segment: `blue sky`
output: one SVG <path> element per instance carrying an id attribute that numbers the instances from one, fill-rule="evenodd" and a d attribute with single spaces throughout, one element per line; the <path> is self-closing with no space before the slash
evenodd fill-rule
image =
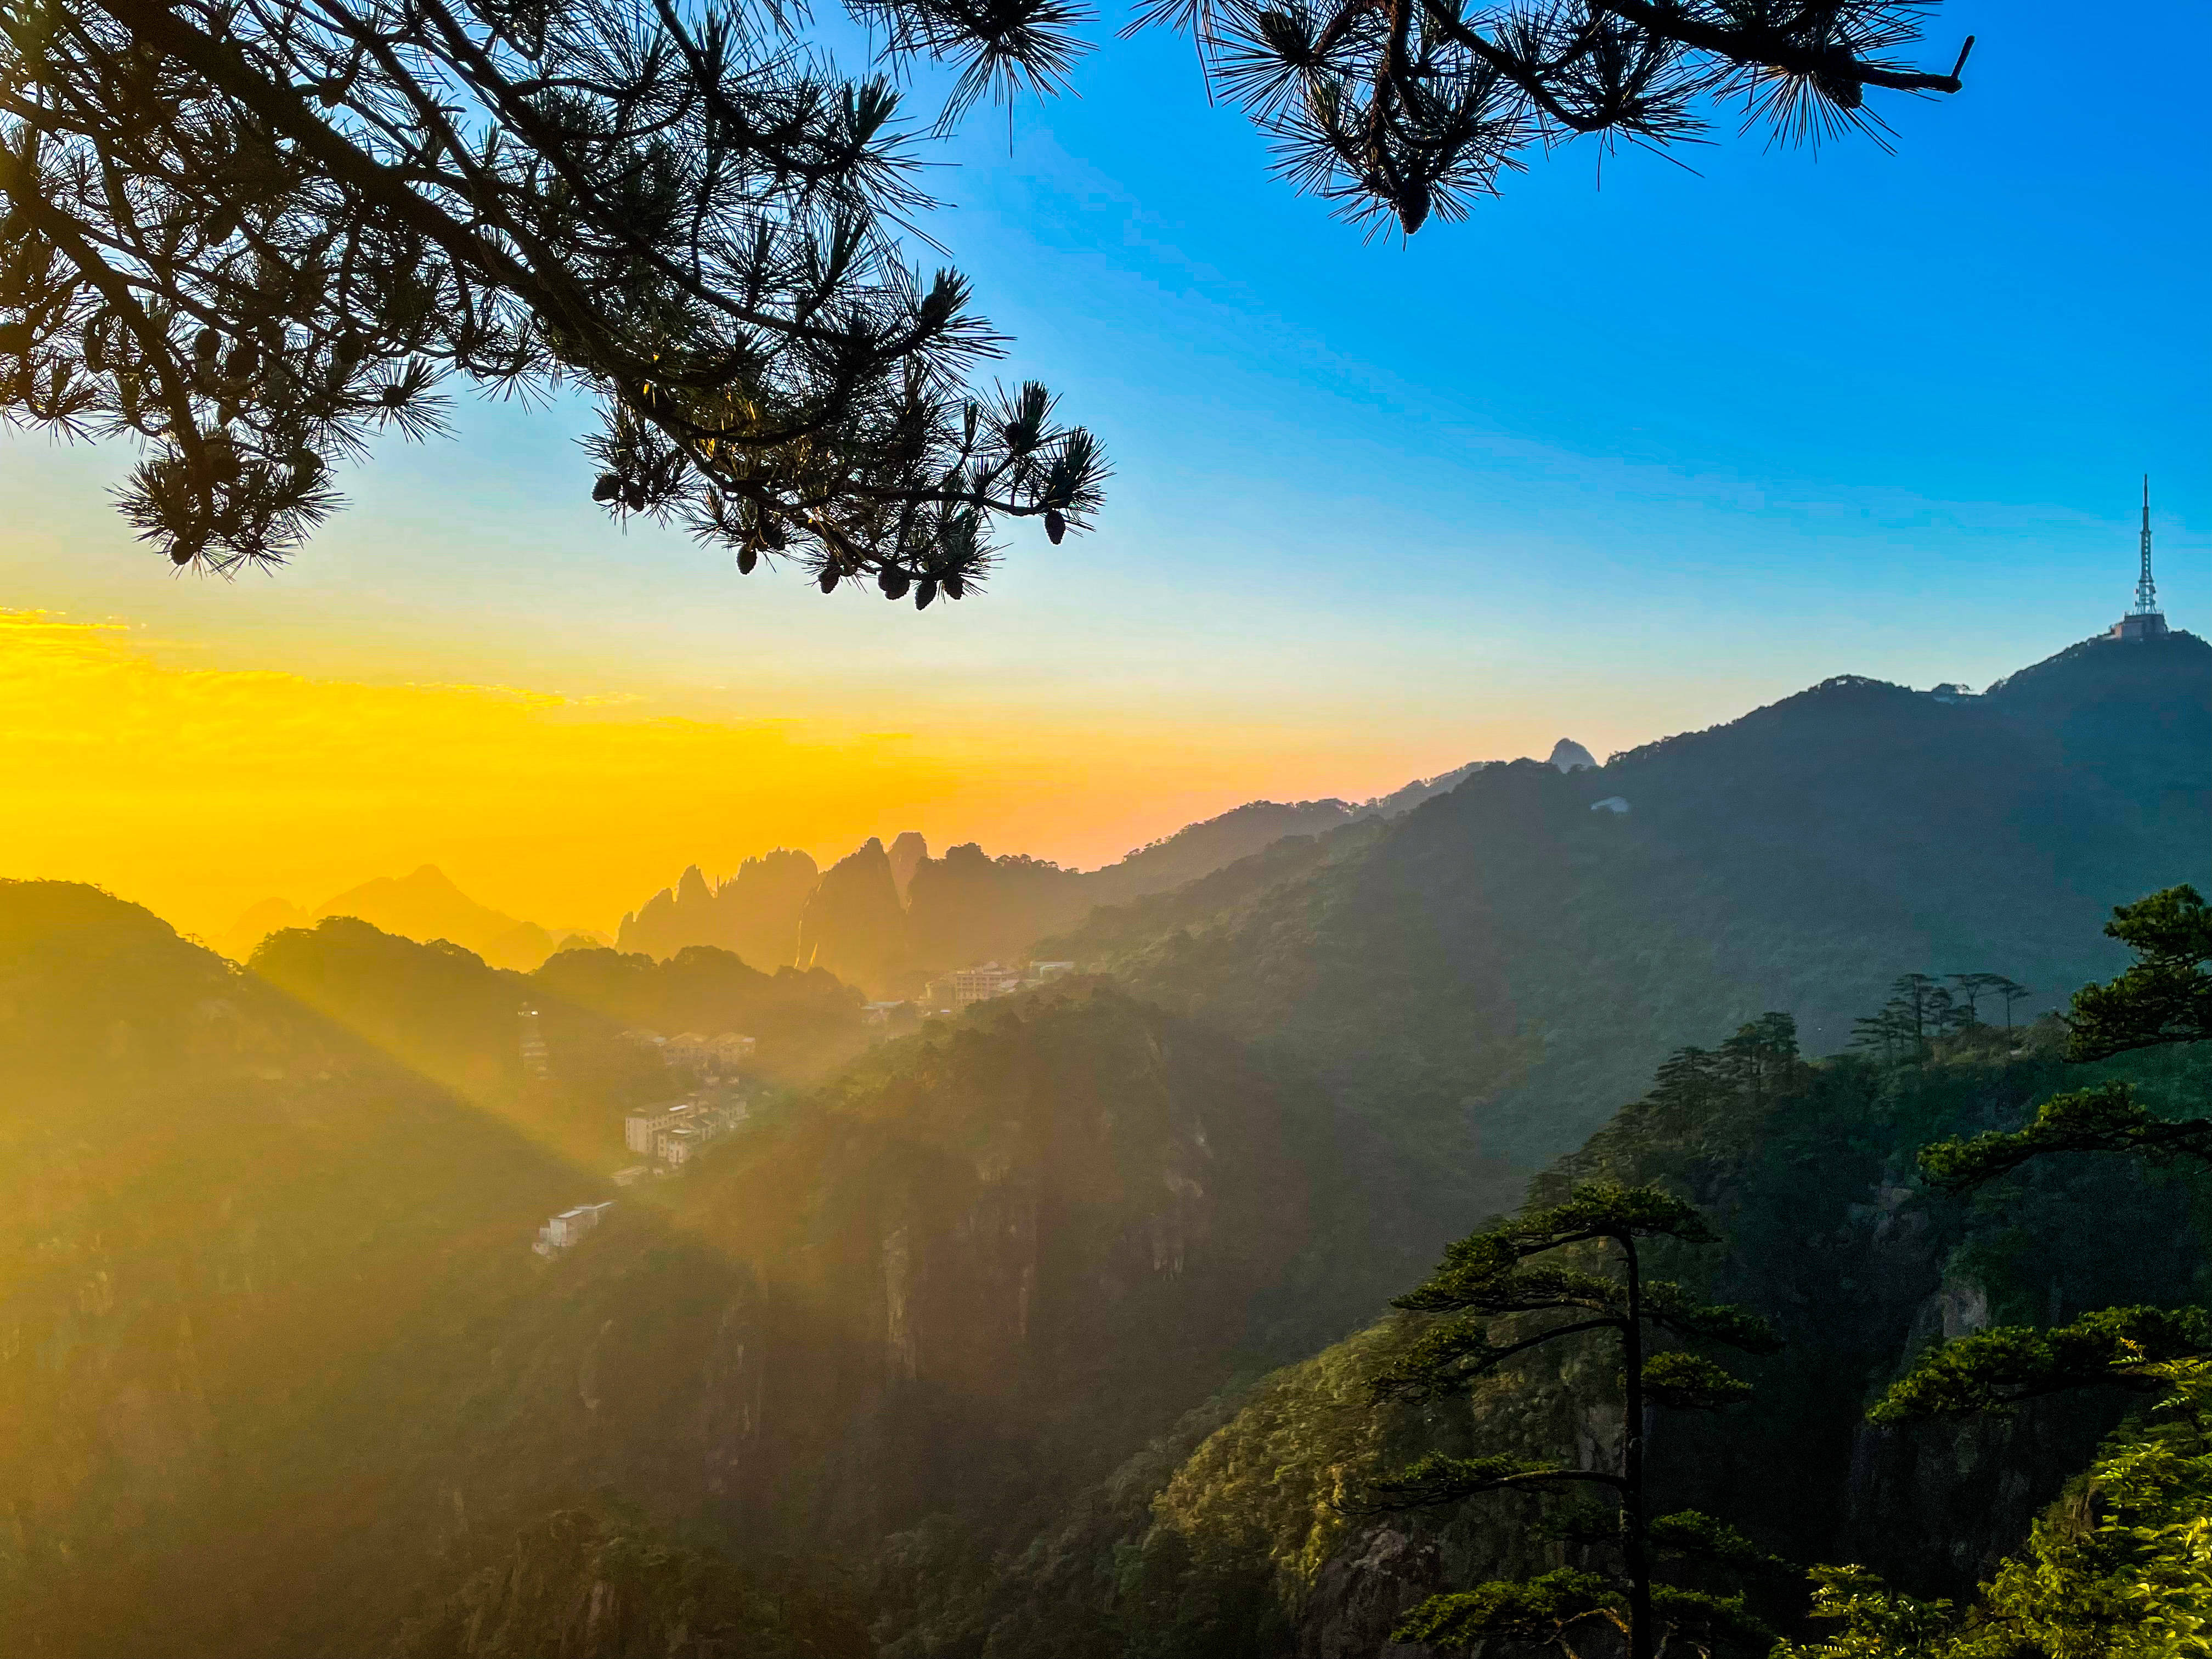
<path id="1" fill-rule="evenodd" d="M 118 459 L 19 438 L 0 442 L 0 574 L 9 605 L 128 620 L 165 660 L 393 682 L 434 678 L 620 696 L 690 716 L 909 726 L 986 746 L 993 721 L 1221 746 L 1220 805 L 1257 793 L 1367 793 L 1474 757 L 1540 750 L 1564 731 L 1601 752 L 1724 719 L 1834 672 L 1981 684 L 2108 624 L 2132 586 L 2136 477 L 2152 473 L 2162 592 L 2175 624 L 2203 629 L 2211 598 L 2202 64 L 2212 55 L 2212 9 L 2165 1 L 2114 9 L 2086 41 L 2078 7 L 1950 0 L 1932 18 L 1925 61 L 1947 67 L 1962 34 L 1979 35 L 1965 94 L 1946 100 L 1882 98 L 1896 153 L 1856 138 L 1811 153 L 1738 137 L 1728 111 L 1689 171 L 1644 156 L 1568 149 L 1535 163 L 1467 222 L 1372 240 L 1267 175 L 1264 141 L 1234 111 L 1207 106 L 1187 41 L 1164 34 L 1101 42 L 1064 100 L 972 117 L 930 179 L 948 206 L 931 221 L 1012 345 L 1004 373 L 1044 379 L 1106 442 L 1117 473 L 1099 532 L 1054 550 L 1026 531 L 989 596 L 926 615 L 754 577 L 670 534 L 614 532 L 588 503 L 575 412 L 462 405 L 462 443 L 387 450 L 348 485 L 357 504 L 276 581 L 180 582 L 131 543 L 100 494 Z M 1210 801 L 1186 788 L 1115 820 L 1170 829 Z M 1079 789 L 1044 854 L 1098 854 Z"/>

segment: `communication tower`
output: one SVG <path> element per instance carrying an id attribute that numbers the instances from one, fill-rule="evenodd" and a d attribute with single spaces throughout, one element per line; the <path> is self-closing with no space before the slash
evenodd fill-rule
<path id="1" fill-rule="evenodd" d="M 2158 607 L 2152 562 L 2152 534 L 2148 507 L 2148 475 L 2142 483 L 2142 512 L 2140 538 L 2140 572 L 2132 607 L 2111 629 L 2111 637 L 2120 640 L 2143 640 L 2163 636 L 2169 631 L 2165 619 Z"/>

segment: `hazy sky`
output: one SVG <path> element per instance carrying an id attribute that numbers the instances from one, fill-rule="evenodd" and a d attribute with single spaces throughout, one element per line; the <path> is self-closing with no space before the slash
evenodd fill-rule
<path id="1" fill-rule="evenodd" d="M 1263 144 L 1237 114 L 1206 106 L 1187 44 L 1166 36 L 1104 43 L 1059 104 L 974 118 L 932 182 L 951 205 L 933 223 L 1012 345 L 1005 373 L 1045 379 L 1105 441 L 1117 471 L 1101 530 L 1054 550 L 1025 530 L 988 595 L 927 612 L 733 569 L 675 534 L 615 532 L 588 501 L 578 412 L 461 404 L 461 441 L 386 451 L 348 483 L 356 505 L 277 579 L 180 580 L 131 541 L 105 501 L 120 455 L 0 440 L 0 603 L 45 617 L 0 627 L 0 773 L 21 787 L 0 830 L 0 872 L 97 878 L 202 929 L 266 893 L 311 902 L 363 878 L 434 860 L 486 901 L 552 924 L 606 924 L 695 859 L 714 872 L 778 842 L 830 855 L 899 829 L 1089 864 L 1246 798 L 1371 793 L 1474 758 L 1543 751 L 1563 733 L 1604 752 L 1723 720 L 1836 672 L 1981 684 L 2109 623 L 2132 586 L 2136 475 L 2151 471 L 2167 614 L 2203 632 L 2208 602 L 2207 199 L 2199 68 L 2212 51 L 2212 11 L 2172 2 L 2111 9 L 2085 39 L 2078 4 L 1948 3 L 1937 13 L 1927 61 L 1979 34 L 1966 94 L 1944 102 L 1883 99 L 1897 154 L 1855 140 L 1812 155 L 1731 137 L 1674 165 L 1565 149 L 1462 224 L 1371 243 L 1267 177 Z"/>

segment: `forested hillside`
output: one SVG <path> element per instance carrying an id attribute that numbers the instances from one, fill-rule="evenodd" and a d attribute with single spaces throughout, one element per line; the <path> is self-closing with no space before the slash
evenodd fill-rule
<path id="1" fill-rule="evenodd" d="M 1532 1201 L 1553 1201 L 1578 1182 L 1657 1182 L 1699 1205 L 1723 1237 L 1719 1249 L 1659 1251 L 1650 1271 L 1766 1316 L 1785 1340 L 1778 1355 L 1740 1364 L 1753 1398 L 1719 1414 L 1661 1414 L 1651 1447 L 1657 1512 L 1690 1507 L 1735 1527 L 1783 1564 L 1761 1583 L 1756 1605 L 1786 1629 L 1803 1614 L 1806 1561 L 1860 1561 L 1913 1594 L 1957 1595 L 1992 1571 L 2131 1401 L 2112 1389 L 2033 1404 L 2016 1415 L 1896 1429 L 1869 1426 L 1863 1411 L 1929 1341 L 1998 1323 L 2045 1325 L 2112 1304 L 2172 1305 L 2207 1297 L 2209 1182 L 2203 1173 L 2077 1158 L 2050 1163 L 2016 1188 L 1970 1203 L 1929 1192 L 1912 1160 L 1930 1139 L 2019 1124 L 2037 1097 L 2106 1076 L 2128 1077 L 2163 1117 L 2198 1112 L 2212 1079 L 2212 1056 L 2164 1053 L 2086 1069 L 2062 1066 L 2063 1035 L 2049 1021 L 2030 1033 L 1981 1028 L 1939 1044 L 1928 1063 L 1882 1066 L 1858 1056 L 1785 1066 L 1751 1085 L 1707 1054 L 1678 1057 L 1650 1093 L 1533 1183 Z M 1564 1455 L 1571 1467 L 1618 1454 L 1606 1418 L 1620 1385 L 1617 1358 L 1599 1337 L 1531 1354 L 1468 1401 L 1425 1407 L 1376 1406 L 1369 1387 L 1427 1328 L 1420 1316 L 1398 1315 L 1196 1414 L 1012 1547 L 963 1576 L 949 1553 L 912 1560 L 935 1540 L 921 1534 L 890 1565 L 889 1589 L 905 1620 L 895 1652 L 1351 1659 L 1389 1650 L 1389 1631 L 1408 1607 L 1439 1589 L 1578 1563 L 1569 1498 L 1504 1492 L 1451 1510 L 1358 1519 L 1337 1507 L 1419 1454 Z"/>
<path id="2" fill-rule="evenodd" d="M 2212 647 L 2181 633 L 2148 642 L 2087 641 L 1971 698 L 1853 678 L 1833 680 L 1713 730 L 1674 738 L 1571 774 L 1530 763 L 1486 769 L 1391 825 L 1357 825 L 1267 854 L 1170 895 L 1109 912 L 1038 948 L 1122 976 L 1142 994 L 1312 1066 L 1346 1107 L 1449 1163 L 1474 1145 L 1533 1167 L 1565 1151 L 1601 1124 L 1670 1048 L 1778 1007 L 1796 1012 L 1809 1048 L 1835 1050 L 1897 972 L 2001 972 L 2042 994 L 2023 1011 L 2051 1007 L 2117 959 L 2098 929 L 2110 906 L 2212 868 Z"/>
<path id="3" fill-rule="evenodd" d="M 9 1273 L 0 1317 L 0 1469 L 14 1522 L 0 1540 L 0 1619 L 24 1655 L 361 1655 L 400 1639 L 435 1652 L 456 1607 L 490 1606 L 544 1639 L 574 1642 L 593 1598 L 566 1596 L 559 1575 L 587 1571 L 629 1612 L 606 1630 L 673 1631 L 687 1596 L 770 1650 L 791 1633 L 745 1609 L 806 1602 L 830 1632 L 857 1628 L 852 1583 L 885 1536 L 937 1516 L 995 1540 L 1023 1513 L 1049 1510 L 1223 1385 L 1310 1349 L 1344 1322 L 1301 1287 L 1322 1114 L 1283 1093 L 1227 1042 L 1103 988 L 1075 986 L 881 1048 L 820 1090 L 790 1095 L 684 1179 L 617 1192 L 576 1155 L 585 1127 L 516 1063 L 514 993 L 544 989 L 448 946 L 421 946 L 349 921 L 274 937 L 241 972 L 136 908 L 67 884 L 0 884 L 0 1056 L 15 1084 L 0 1104 Z M 662 965 L 604 954 L 613 986 L 566 985 L 577 1005 L 676 1007 L 750 969 L 696 951 Z M 666 1573 L 606 1543 L 603 1520 L 550 1522 L 602 1490 L 635 1506 L 640 1524 L 708 1539 L 710 1555 Z M 597 1235 L 550 1262 L 531 1254 L 532 1232 L 553 1211 L 610 1196 L 618 1204 Z"/>
<path id="4" fill-rule="evenodd" d="M 1461 1407 L 1373 1408 L 1368 1383 L 1419 1328 L 1376 1316 L 1455 1237 L 1534 1191 L 1600 1176 L 1664 1185 L 1709 1213 L 1725 1243 L 1658 1268 L 1773 1321 L 1787 1346 L 1749 1366 L 1753 1403 L 1658 1432 L 1656 1482 L 1793 1560 L 1858 1559 L 1923 1595 L 1969 1587 L 2083 1461 L 2116 1407 L 2091 1396 L 1959 1429 L 1869 1429 L 1864 1406 L 1932 1335 L 2203 1297 L 2205 1178 L 2124 1162 L 2054 1161 L 1969 1204 L 1925 1191 L 1911 1160 L 1928 1140 L 2011 1124 L 2062 1082 L 2130 1075 L 2166 1114 L 2203 1095 L 2212 1062 L 2184 1049 L 2069 1071 L 2035 1001 L 1838 1054 L 1900 974 L 1990 969 L 2035 988 L 2047 1008 L 2121 955 L 2098 931 L 2111 903 L 2199 873 L 2212 805 L 2212 649 L 2185 636 L 2123 650 L 2091 643 L 1965 701 L 1850 679 L 1583 772 L 1529 763 L 1480 769 L 1413 810 L 1285 836 L 1178 888 L 1099 912 L 1054 952 L 1103 967 L 868 1048 L 860 988 L 821 968 L 762 971 L 726 949 L 565 951 L 528 975 L 341 917 L 271 934 L 241 966 L 188 943 L 146 911 L 68 883 L 0 883 L 0 1186 L 9 1273 L 0 1283 L 0 1619 L 27 1656 L 720 1656 L 921 1659 L 1356 1659 L 1422 1594 L 1488 1573 L 1574 1565 L 1579 1546 L 1502 1498 L 1439 1519 L 1354 1520 L 1339 1501 L 1422 1449 L 1600 1455 L 1613 1361 L 1568 1349 Z M 641 1030 L 753 1036 L 751 1115 L 681 1175 L 617 1188 L 620 1112 L 676 1086 Z M 921 915 L 980 948 L 961 886 L 994 866 L 904 843 L 807 888 L 859 913 Z M 1750 1073 L 1694 1052 L 1769 1010 L 1794 1012 L 1808 1054 Z M 549 1261 L 529 1241 L 553 1212 L 612 1198 L 607 1221 Z M 762 865 L 750 879 L 791 901 L 808 869 Z"/>

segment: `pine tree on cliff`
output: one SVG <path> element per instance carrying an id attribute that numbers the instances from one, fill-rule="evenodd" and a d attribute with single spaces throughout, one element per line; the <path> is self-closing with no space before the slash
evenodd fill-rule
<path id="1" fill-rule="evenodd" d="M 1561 1204 L 1535 1208 L 1452 1245 L 1437 1273 L 1393 1305 L 1431 1321 L 1399 1363 L 1372 1382 L 1377 1402 L 1462 1395 L 1514 1360 L 1553 1343 L 1601 1335 L 1620 1343 L 1621 1448 L 1616 1468 L 1584 1468 L 1506 1455 L 1468 1459 L 1431 1453 L 1346 1507 L 1370 1515 L 1451 1504 L 1492 1492 L 1553 1493 L 1594 1487 L 1618 1504 L 1618 1523 L 1607 1530 L 1623 1562 L 1620 1577 L 1569 1569 L 1435 1596 L 1412 1610 L 1394 1639 L 1457 1648 L 1491 1639 L 1562 1644 L 1578 1626 L 1608 1623 L 1626 1639 L 1630 1659 L 1653 1659 L 1662 1626 L 1698 1647 L 1727 1638 L 1772 1640 L 1745 1608 L 1743 1598 L 1653 1583 L 1654 1555 L 1726 1560 L 1750 1547 L 1729 1529 L 1694 1512 L 1652 1519 L 1646 1510 L 1645 1431 L 1649 1407 L 1711 1410 L 1747 1397 L 1749 1387 L 1714 1362 L 1673 1344 L 1700 1341 L 1761 1354 L 1779 1346 L 1765 1322 L 1742 1310 L 1701 1302 L 1677 1284 L 1645 1279 L 1643 1248 L 1652 1240 L 1699 1246 L 1718 1241 L 1693 1207 L 1662 1189 L 1602 1182 L 1578 1188 Z"/>
<path id="2" fill-rule="evenodd" d="M 2163 1388 L 2163 1378 L 2148 1367 L 2212 1352 L 2212 1327 L 2202 1310 L 2136 1307 L 2096 1310 L 2054 1330 L 1998 1327 L 1933 1349 L 1870 1413 L 1875 1421 L 1894 1423 L 1929 1416 L 2002 1409 L 2033 1396 L 2094 1384 Z M 2204 1042 L 2212 1031 L 2212 910 L 2194 889 L 2183 884 L 2117 909 L 2105 932 L 2133 950 L 2136 961 L 2111 982 L 2084 987 L 2071 1000 L 2069 1060 L 2084 1063 L 2142 1048 Z M 2212 1118 L 2162 1119 L 2145 1109 L 2127 1083 L 2111 1082 L 2055 1095 L 2023 1128 L 1936 1143 L 1922 1150 L 1918 1162 L 1933 1186 L 1964 1194 L 2051 1152 L 2113 1152 L 2136 1155 L 2160 1166 L 2187 1162 L 2212 1168 Z"/>

